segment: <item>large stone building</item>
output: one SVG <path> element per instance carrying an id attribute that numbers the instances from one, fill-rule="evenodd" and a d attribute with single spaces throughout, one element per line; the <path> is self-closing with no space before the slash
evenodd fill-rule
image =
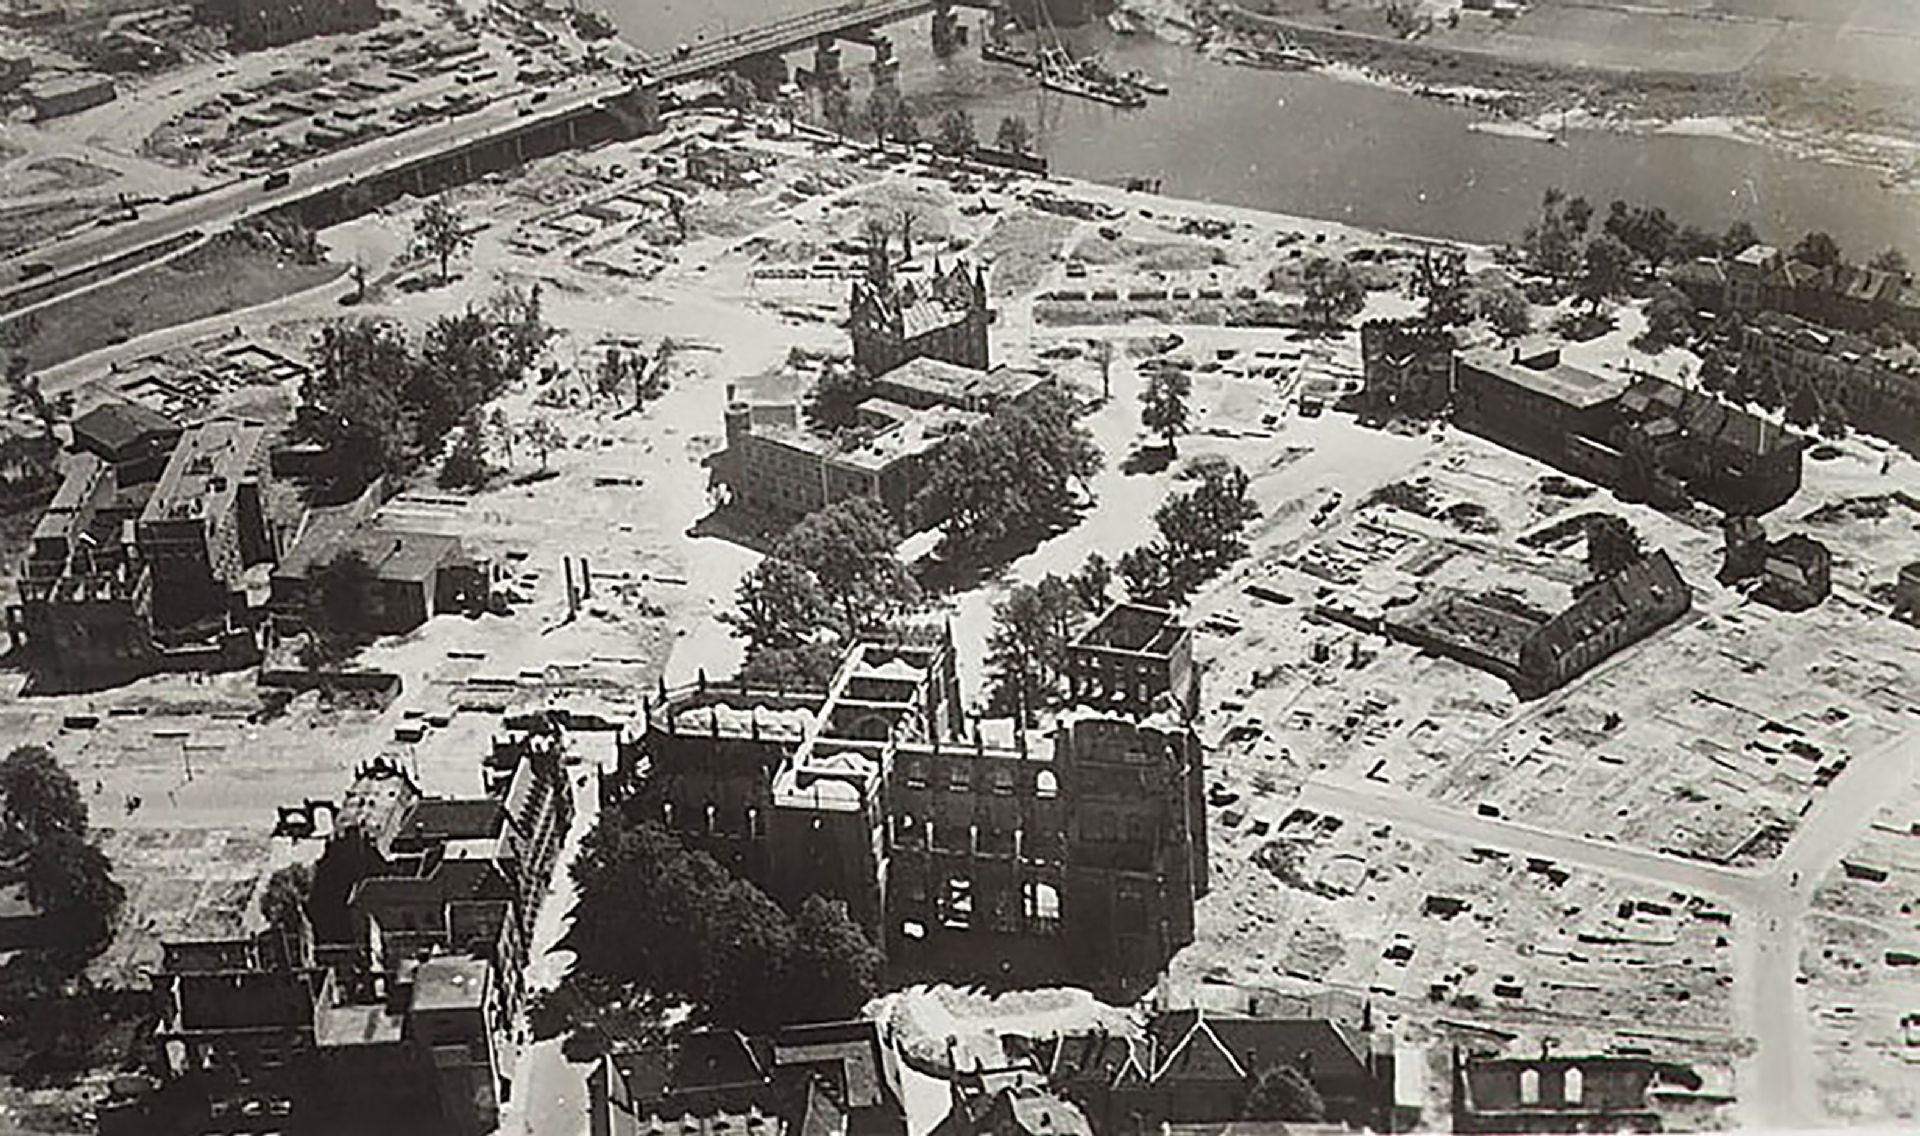
<path id="1" fill-rule="evenodd" d="M 1596 482 L 1676 504 L 1692 497 L 1734 515 L 1758 515 L 1782 505 L 1799 490 L 1805 439 L 1766 420 L 1699 392 L 1687 390 L 1661 379 L 1600 376 L 1563 362 L 1556 347 L 1520 346 L 1466 351 L 1456 356 L 1453 383 L 1454 421 L 1464 429 Z"/>
<path id="2" fill-rule="evenodd" d="M 868 375 L 878 377 L 912 359 L 926 357 L 981 371 L 990 368 L 989 327 L 991 320 L 984 269 L 971 269 L 962 261 L 945 270 L 936 261 L 926 282 L 900 279 L 883 246 L 871 253 L 866 277 L 854 284 L 850 301 L 850 328 L 855 363 Z"/>
<path id="3" fill-rule="evenodd" d="M 60 486 L 34 532 L 19 584 L 20 603 L 9 610 L 9 631 L 39 672 L 64 682 L 114 681 L 150 670 L 227 666 L 258 658 L 258 640 L 247 618 L 242 576 L 249 566 L 274 559 L 275 541 L 262 512 L 259 484 L 266 458 L 263 426 L 221 417 L 179 434 L 156 481 L 140 479 L 153 466 L 155 440 L 168 436 L 166 425 L 127 419 L 127 429 L 95 429 L 105 420 L 89 420 L 80 451 L 70 457 Z"/>
<path id="4" fill-rule="evenodd" d="M 1640 1057 L 1604 1056 L 1464 1057 L 1456 1050 L 1452 1060 L 1452 1131 L 1466 1133 L 1660 1132 L 1664 1127 L 1656 1093 L 1682 1098 L 1700 1092 L 1703 1078 L 1687 1066 Z"/>
<path id="5" fill-rule="evenodd" d="M 781 692 L 706 685 L 668 695 L 650 705 L 644 735 L 622 752 L 623 773 L 611 790 L 632 815 L 655 817 L 791 906 L 815 892 L 844 899 L 900 973 L 987 973 L 1138 990 L 1194 935 L 1194 903 L 1208 887 L 1202 751 L 1194 727 L 1199 692 L 1189 633 L 1167 611 L 1120 604 L 1069 645 L 1067 706 L 1031 730 L 966 718 L 948 634 L 932 628 L 851 647 L 826 690 Z"/>
<path id="6" fill-rule="evenodd" d="M 1796 316 L 1833 327 L 1866 332 L 1887 324 L 1912 334 L 1920 334 L 1920 291 L 1905 273 L 1847 264 L 1820 266 L 1793 258 L 1770 246 L 1756 243 L 1728 258 L 1698 260 L 1675 267 L 1668 279 L 1703 308 L 1745 316 L 1768 311 Z"/>
<path id="7" fill-rule="evenodd" d="M 1808 386 L 1821 412 L 1837 410 L 1850 428 L 1881 437 L 1920 452 L 1920 349 L 1905 343 L 1883 348 L 1862 335 L 1828 330 L 1800 318 L 1773 313 L 1761 313 L 1740 327 L 1739 363 L 1742 379 L 1756 389 L 1778 388 L 1784 405 L 1793 406 Z"/>
<path id="8" fill-rule="evenodd" d="M 751 403 L 730 387 L 725 419 L 726 448 L 713 462 L 714 480 L 726 488 L 733 502 L 774 518 L 796 518 L 853 496 L 874 499 L 904 530 L 912 532 L 938 519 L 920 515 L 916 499 L 927 480 L 930 460 L 942 444 L 984 422 L 992 410 L 1023 405 L 1050 381 L 1042 373 L 1006 368 L 978 370 L 922 356 L 902 364 L 871 382 L 872 395 L 856 406 L 857 427 L 836 437 L 810 427 L 798 402 Z"/>

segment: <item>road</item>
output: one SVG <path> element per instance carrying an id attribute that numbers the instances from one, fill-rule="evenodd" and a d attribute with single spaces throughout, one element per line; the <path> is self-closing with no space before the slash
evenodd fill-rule
<path id="1" fill-rule="evenodd" d="M 562 1051 L 564 1035 L 524 1044 L 512 1080 L 512 1096 L 501 1117 L 495 1136 L 583 1136 L 588 1130 L 586 1068 L 569 1062 Z M 584 838 L 598 820 L 599 768 L 590 762 L 574 771 L 576 809 L 573 823 L 554 865 L 551 888 L 536 918 L 525 979 L 529 999 L 557 987 L 571 969 L 573 954 L 556 948 L 570 924 L 576 897 L 571 870 Z"/>
<path id="2" fill-rule="evenodd" d="M 71 272 L 196 231 L 207 232 L 223 228 L 247 216 L 302 200 L 314 194 L 415 162 L 503 132 L 561 119 L 631 86 L 626 82 L 602 81 L 553 92 L 535 114 L 525 113 L 523 97 L 500 99 L 475 112 L 327 154 L 289 168 L 289 184 L 270 190 L 264 188 L 264 177 L 251 177 L 174 204 L 144 207 L 136 220 L 92 228 L 0 260 L 0 270 L 16 275 L 24 263 L 49 264 L 55 274 Z M 35 282 L 14 280 L 0 289 L 0 301 Z"/>
<path id="3" fill-rule="evenodd" d="M 1717 898 L 1734 914 L 1733 1007 L 1737 1032 L 1754 1039 L 1755 1049 L 1739 1070 L 1738 1111 L 1742 1127 L 1808 1130 L 1822 1123 L 1812 1031 L 1803 988 L 1798 983 L 1803 921 L 1810 908 L 1814 891 L 1871 824 L 1878 807 L 1914 782 L 1919 741 L 1900 737 L 1879 750 L 1857 758 L 1819 796 L 1778 859 L 1764 869 L 1735 869 L 1471 814 L 1385 786 L 1336 775 L 1314 779 L 1302 788 L 1296 804 L 1319 812 L 1377 820 L 1473 846 L 1553 860 L 1559 864 Z"/>

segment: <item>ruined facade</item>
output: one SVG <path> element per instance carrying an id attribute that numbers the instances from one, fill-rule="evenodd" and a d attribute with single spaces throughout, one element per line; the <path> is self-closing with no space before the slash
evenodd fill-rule
<path id="1" fill-rule="evenodd" d="M 645 733 L 624 751 L 614 790 L 633 815 L 654 817 L 791 906 L 815 892 L 843 899 L 902 973 L 983 971 L 999 976 L 1063 979 L 1133 989 L 1157 975 L 1173 952 L 1193 940 L 1193 904 L 1208 889 L 1202 753 L 1194 727 L 1199 695 L 1189 632 L 1162 610 L 1119 604 L 1069 646 L 1067 705 L 1032 730 L 966 718 L 948 633 L 930 628 L 852 647 L 825 691 L 768 691 L 710 685 L 665 695 L 649 706 Z"/>
<path id="2" fill-rule="evenodd" d="M 1425 417 L 1442 414 L 1451 400 L 1456 339 L 1450 329 L 1430 327 L 1415 321 L 1370 320 L 1361 327 L 1361 339 L 1365 404 L 1373 413 Z"/>
<path id="3" fill-rule="evenodd" d="M 869 376 L 878 377 L 912 359 L 925 357 L 983 371 L 991 367 L 988 328 L 991 319 L 984 269 L 971 269 L 961 261 L 944 271 L 936 260 L 929 279 L 919 282 L 898 279 L 883 247 L 871 253 L 865 278 L 854 285 L 850 301 L 850 329 L 855 363 Z"/>

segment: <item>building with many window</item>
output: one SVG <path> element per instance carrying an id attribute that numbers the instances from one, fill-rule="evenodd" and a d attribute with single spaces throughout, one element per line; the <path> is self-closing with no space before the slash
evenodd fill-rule
<path id="1" fill-rule="evenodd" d="M 902 280 L 882 247 L 871 252 L 865 278 L 853 284 L 849 322 L 855 364 L 869 376 L 878 377 L 913 359 L 927 357 L 983 372 L 991 366 L 989 330 L 991 319 L 984 269 L 971 269 L 962 261 L 944 270 L 936 259 L 927 281 Z"/>
<path id="2" fill-rule="evenodd" d="M 663 695 L 649 705 L 645 731 L 622 751 L 622 775 L 607 784 L 630 816 L 655 818 L 792 907 L 814 892 L 845 901 L 899 973 L 987 974 L 1138 990 L 1194 935 L 1194 904 L 1208 887 L 1203 757 L 1194 723 L 1198 695 L 1190 632 L 1165 610 L 1118 604 L 1071 643 L 1066 662 L 1069 688 L 1063 709 L 1040 715 L 1036 729 L 966 716 L 948 633 L 931 627 L 851 647 L 825 690 L 772 691 L 709 683 Z"/>

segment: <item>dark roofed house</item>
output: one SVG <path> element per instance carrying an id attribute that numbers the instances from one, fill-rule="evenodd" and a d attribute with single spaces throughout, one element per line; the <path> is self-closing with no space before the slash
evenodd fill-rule
<path id="1" fill-rule="evenodd" d="M 273 607 L 282 618 L 297 621 L 305 610 L 313 578 L 324 566 L 349 553 L 357 555 L 369 568 L 361 608 L 364 630 L 385 634 L 405 634 L 439 613 L 483 610 L 490 597 L 490 568 L 468 556 L 458 536 L 408 530 L 375 518 L 367 519 L 357 504 L 311 512 L 295 543 L 273 572 Z"/>
<path id="2" fill-rule="evenodd" d="M 1541 626 L 1521 648 L 1519 685 L 1536 693 L 1558 687 L 1624 647 L 1643 638 L 1686 613 L 1691 607 L 1691 591 L 1666 552 L 1657 551 L 1587 589 L 1574 603 Z"/>
<path id="3" fill-rule="evenodd" d="M 873 1022 L 855 1021 L 791 1026 L 764 1038 L 727 1030 L 695 1030 L 674 1043 L 605 1055 L 589 1076 L 590 1123 L 593 1136 L 654 1136 L 667 1132 L 701 1136 L 905 1136 L 905 1114 L 900 1098 L 897 1072 Z"/>
<path id="4" fill-rule="evenodd" d="M 71 425 L 75 449 L 95 455 L 112 465 L 121 485 L 158 478 L 184 429 L 176 422 L 142 404 L 116 401 L 101 404 L 76 418 Z"/>
<path id="5" fill-rule="evenodd" d="M 1618 400 L 1618 421 L 1609 436 L 1624 448 L 1643 450 L 1656 460 L 1663 471 L 1682 481 L 1690 494 L 1733 515 L 1761 515 L 1787 502 L 1800 488 L 1802 456 L 1807 440 L 1771 421 L 1658 378 L 1648 377 L 1635 382 Z"/>
<path id="6" fill-rule="evenodd" d="M 1123 1133 L 1165 1124 L 1221 1126 L 1247 1120 L 1285 1119 L 1244 1116 L 1248 1095 L 1261 1076 L 1281 1066 L 1291 1066 L 1310 1080 L 1323 1099 L 1328 1117 L 1356 1124 L 1375 1124 L 1383 1116 L 1390 1097 L 1389 1059 L 1374 1055 L 1373 1036 L 1325 1018 L 1248 1017 L 1195 1008 L 1156 1014 L 1142 1038 L 1100 1032 L 1023 1043 L 1057 1092 L 1084 1110 L 1097 1133 Z"/>

